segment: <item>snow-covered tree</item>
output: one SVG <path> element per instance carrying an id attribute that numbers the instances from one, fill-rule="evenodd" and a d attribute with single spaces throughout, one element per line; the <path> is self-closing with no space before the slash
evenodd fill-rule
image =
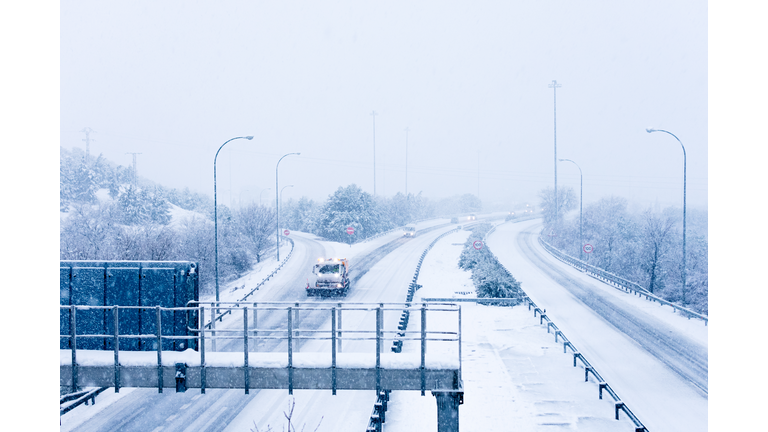
<path id="1" fill-rule="evenodd" d="M 392 223 L 383 218 L 380 210 L 374 201 L 372 196 L 354 184 L 346 187 L 341 187 L 329 197 L 323 208 L 317 223 L 316 234 L 331 240 L 344 242 L 349 241 L 345 229 L 350 226 L 355 229 L 355 238 L 360 240 L 395 227 Z"/>
<path id="2" fill-rule="evenodd" d="M 244 238 L 248 240 L 249 249 L 255 258 L 257 263 L 262 261 L 263 255 L 274 249 L 275 243 L 275 232 L 276 228 L 275 213 L 273 209 L 254 204 L 244 207 L 242 207 L 235 211 L 235 223 L 237 228 Z"/>

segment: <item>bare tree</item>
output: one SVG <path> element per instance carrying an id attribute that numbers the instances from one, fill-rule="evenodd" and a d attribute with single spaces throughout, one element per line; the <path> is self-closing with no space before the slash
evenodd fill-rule
<path id="1" fill-rule="evenodd" d="M 252 204 L 246 207 L 240 208 L 235 212 L 235 222 L 238 232 L 244 236 L 248 241 L 250 251 L 254 254 L 257 263 L 261 261 L 262 256 L 270 251 L 274 247 L 275 221 L 275 213 L 273 210 L 263 206 Z"/>
<path id="2" fill-rule="evenodd" d="M 671 246 L 671 240 L 673 228 L 675 226 L 676 218 L 670 211 L 666 211 L 660 214 L 654 212 L 649 209 L 644 212 L 642 216 L 642 242 L 641 266 L 646 272 L 648 280 L 648 290 L 652 293 L 656 290 L 663 287 L 663 275 L 664 267 L 663 265 Z"/>

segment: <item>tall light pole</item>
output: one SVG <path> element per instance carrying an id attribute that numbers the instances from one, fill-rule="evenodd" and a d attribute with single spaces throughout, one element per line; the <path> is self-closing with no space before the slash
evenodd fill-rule
<path id="1" fill-rule="evenodd" d="M 272 188 L 266 188 L 261 191 L 260 196 L 259 206 L 261 206 L 261 199 L 264 192 L 269 190 Z"/>
<path id="2" fill-rule="evenodd" d="M 686 265 L 686 169 L 687 161 L 686 152 L 684 146 L 677 136 L 665 130 L 648 128 L 645 130 L 649 133 L 656 132 L 663 132 L 668 134 L 675 138 L 680 144 L 683 152 L 684 160 L 683 173 L 684 177 L 683 200 L 683 259 L 682 278 L 683 282 L 682 289 L 682 302 L 685 303 L 686 281 L 687 274 Z"/>
<path id="3" fill-rule="evenodd" d="M 282 187 L 280 191 L 280 208 L 282 208 L 282 194 L 285 188 L 292 187 L 294 187 L 294 185 L 289 185 Z"/>
<path id="4" fill-rule="evenodd" d="M 218 260 L 218 233 L 217 224 L 218 220 L 217 213 L 217 192 L 216 169 L 216 162 L 219 153 L 224 146 L 231 141 L 238 139 L 243 139 L 252 140 L 254 136 L 247 136 L 243 137 L 237 137 L 230 139 L 220 146 L 216 153 L 213 166 L 214 170 L 214 216 L 215 234 L 214 238 L 215 242 L 215 287 L 216 301 L 219 302 L 219 283 Z"/>
<path id="5" fill-rule="evenodd" d="M 406 136 L 406 145 L 405 166 L 405 193 L 407 199 L 408 197 L 407 185 L 408 179 L 408 136 L 409 128 L 407 127 L 405 128 Z"/>
<path id="6" fill-rule="evenodd" d="M 280 238 L 279 221 L 279 198 L 278 175 L 278 170 L 280 161 L 284 158 L 290 155 L 300 155 L 300 153 L 290 153 L 282 156 L 278 161 L 276 165 L 276 248 L 277 252 L 276 255 L 278 263 L 279 261 L 279 242 Z"/>
<path id="7" fill-rule="evenodd" d="M 376 196 L 376 159 L 375 136 L 375 116 L 378 115 L 375 111 L 372 111 L 371 115 L 373 118 L 373 173 L 374 183 L 373 181 L 374 187 L 374 196 Z"/>
<path id="8" fill-rule="evenodd" d="M 580 246 L 579 244 L 580 252 L 580 256 L 583 262 L 583 250 L 584 246 L 583 239 L 583 177 L 581 167 L 573 161 L 569 159 L 559 159 L 559 161 L 567 161 L 572 163 L 577 166 L 580 172 Z"/>
<path id="9" fill-rule="evenodd" d="M 562 87 L 562 85 L 558 84 L 556 80 L 553 80 L 551 84 L 548 85 L 549 88 L 553 88 L 554 92 L 554 188 L 555 210 L 555 221 L 557 222 L 559 219 L 558 194 L 557 193 L 557 157 L 556 134 L 556 89 Z"/>

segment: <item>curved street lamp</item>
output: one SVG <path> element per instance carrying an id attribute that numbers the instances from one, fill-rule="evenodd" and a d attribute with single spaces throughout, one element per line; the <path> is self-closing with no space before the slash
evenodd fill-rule
<path id="1" fill-rule="evenodd" d="M 683 213 L 683 260 L 682 277 L 683 281 L 682 290 L 682 302 L 685 303 L 686 281 L 686 205 L 686 170 L 687 158 L 684 146 L 677 136 L 665 130 L 646 128 L 647 133 L 658 132 L 663 132 L 668 134 L 675 138 L 680 144 L 683 152 L 684 160 L 684 167 L 683 172 L 684 176 Z"/>
<path id="2" fill-rule="evenodd" d="M 558 159 L 560 162 L 565 161 L 570 162 L 577 166 L 580 172 L 580 257 L 584 258 L 583 257 L 583 250 L 584 246 L 583 239 L 583 178 L 582 171 L 579 165 L 573 161 L 569 159 Z"/>
<path id="3" fill-rule="evenodd" d="M 219 147 L 214 158 L 214 207 L 214 214 L 215 234 L 214 238 L 215 242 L 215 289 L 216 301 L 219 302 L 219 283 L 218 260 L 218 233 L 217 224 L 218 220 L 217 215 L 217 193 L 216 170 L 216 165 L 218 154 L 225 145 L 231 141 L 238 139 L 243 139 L 252 140 L 254 136 L 245 136 L 243 137 L 239 137 L 231 138 Z"/>
<path id="4" fill-rule="evenodd" d="M 282 156 L 278 161 L 276 165 L 276 252 L 277 260 L 279 263 L 279 242 L 280 238 L 279 221 L 279 198 L 278 175 L 278 170 L 280 161 L 284 158 L 290 155 L 300 155 L 300 153 L 290 153 Z"/>

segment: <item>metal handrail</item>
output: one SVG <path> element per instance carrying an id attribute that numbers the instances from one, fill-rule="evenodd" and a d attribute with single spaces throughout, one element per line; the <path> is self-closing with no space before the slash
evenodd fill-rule
<path id="1" fill-rule="evenodd" d="M 620 288 L 626 291 L 641 296 L 645 296 L 646 300 L 654 301 L 672 307 L 674 311 L 679 311 L 686 315 L 689 319 L 692 317 L 698 318 L 704 321 L 705 325 L 708 325 L 708 316 L 703 314 L 698 313 L 689 309 L 663 299 L 653 294 L 638 284 L 627 280 L 621 277 L 580 260 L 569 255 L 559 250 L 552 245 L 548 243 L 539 236 L 538 240 L 542 247 L 556 258 L 578 269 L 592 277 L 608 284 L 616 288 Z"/>
<path id="2" fill-rule="evenodd" d="M 206 338 L 211 339 L 213 345 L 216 340 L 231 339 L 242 339 L 246 382 L 245 389 L 248 394 L 248 373 L 249 339 L 273 339 L 286 340 L 288 344 L 289 394 L 293 393 L 293 340 L 331 340 L 332 366 L 335 370 L 337 349 L 340 353 L 342 340 L 376 340 L 376 364 L 377 388 L 379 388 L 380 372 L 380 354 L 383 348 L 382 341 L 386 334 L 396 333 L 401 337 L 405 336 L 404 332 L 385 331 L 382 327 L 383 323 L 383 312 L 390 310 L 420 310 L 423 327 L 419 330 L 420 337 L 409 338 L 415 340 L 421 340 L 421 367 L 423 375 L 425 363 L 427 341 L 444 341 L 461 343 L 460 307 L 453 305 L 441 305 L 437 307 L 423 303 L 354 303 L 352 307 L 347 307 L 342 303 L 325 305 L 301 306 L 301 304 L 284 302 L 271 302 L 271 304 L 284 304 L 284 308 L 267 307 L 261 308 L 271 310 L 277 309 L 287 312 L 287 329 L 258 329 L 255 321 L 253 327 L 249 328 L 248 311 L 254 311 L 254 322 L 260 306 L 221 307 L 230 311 L 242 310 L 243 322 L 243 330 L 205 328 L 205 306 L 175 308 L 139 306 L 88 306 L 72 305 L 59 307 L 70 311 L 70 334 L 59 336 L 70 339 L 72 356 L 72 387 L 76 392 L 78 383 L 77 338 L 87 337 L 114 338 L 114 350 L 115 390 L 119 390 L 120 384 L 119 340 L 126 338 L 152 338 L 157 340 L 158 392 L 162 392 L 163 384 L 162 361 L 162 339 L 196 339 L 200 354 L 201 372 L 201 393 L 205 392 L 205 367 Z M 136 335 L 120 335 L 119 330 L 119 309 L 147 309 L 156 311 L 156 334 Z M 77 334 L 77 310 L 112 310 L 114 315 L 114 335 Z M 162 315 L 163 311 L 198 312 L 198 329 L 190 329 L 194 336 L 162 335 Z M 375 311 L 376 330 L 342 330 L 341 323 L 342 311 Z M 326 311 L 331 313 L 331 330 L 301 329 L 300 324 L 293 325 L 294 314 L 298 322 L 300 310 Z M 459 325 L 457 332 L 426 330 L 427 312 L 458 312 Z M 241 336 L 216 335 L 216 333 L 228 333 L 242 331 Z M 343 333 L 363 334 L 358 337 L 343 336 Z M 262 334 L 265 332 L 280 333 L 278 336 Z M 335 374 L 332 382 L 334 393 L 336 388 Z M 315 336 L 316 333 L 328 333 L 328 336 Z M 208 304 L 208 302 L 192 302 Z M 310 331 L 313 335 L 307 336 Z M 339 324 L 337 328 L 337 316 Z"/>

